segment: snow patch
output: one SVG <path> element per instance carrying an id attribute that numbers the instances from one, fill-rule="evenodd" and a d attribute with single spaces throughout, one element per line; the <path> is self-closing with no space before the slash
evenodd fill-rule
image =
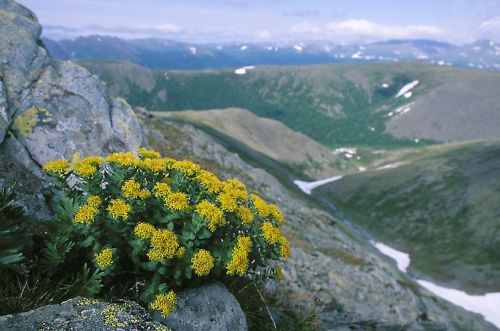
<path id="1" fill-rule="evenodd" d="M 242 45 L 240 48 L 241 51 L 244 51 L 248 49 L 248 46 L 246 45 Z"/>
<path id="2" fill-rule="evenodd" d="M 376 242 L 372 242 L 372 243 L 379 251 L 385 255 L 390 257 L 396 261 L 397 266 L 399 270 L 405 273 L 406 273 L 408 268 L 410 264 L 410 255 L 406 253 L 398 251 L 392 248 L 381 243 Z"/>
<path id="3" fill-rule="evenodd" d="M 303 192 L 309 195 L 312 193 L 312 190 L 318 187 L 341 179 L 344 176 L 334 176 L 332 177 L 312 182 L 308 182 L 297 180 L 294 181 L 294 184 L 298 186 Z"/>
<path id="4" fill-rule="evenodd" d="M 391 163 L 377 168 L 377 170 L 392 169 L 398 168 L 400 166 L 404 164 L 404 162 L 394 162 L 396 163 Z"/>
<path id="5" fill-rule="evenodd" d="M 189 46 L 189 51 L 190 51 L 192 55 L 196 55 L 197 54 L 197 50 L 196 48 L 191 46 L 190 48 Z"/>
<path id="6" fill-rule="evenodd" d="M 408 91 L 410 92 L 406 92 L 404 95 L 405 98 L 410 98 L 412 95 L 412 91 Z"/>
<path id="7" fill-rule="evenodd" d="M 490 322 L 500 329 L 500 314 L 498 314 L 500 307 L 500 292 L 487 293 L 483 295 L 470 295 L 463 291 L 440 286 L 428 281 L 424 280 L 415 279 L 419 285 L 425 288 L 436 295 L 446 300 L 467 310 L 481 315 L 489 322 Z M 406 273 L 411 261 L 409 254 L 396 250 L 381 243 L 373 242 L 371 243 L 383 254 L 395 260 L 399 270 Z"/>
<path id="8" fill-rule="evenodd" d="M 382 88 L 388 88 L 389 86 L 389 84 L 388 83 L 384 83 L 380 86 L 382 86 Z"/>
<path id="9" fill-rule="evenodd" d="M 351 58 L 354 59 L 361 59 L 363 58 L 362 53 L 363 52 L 359 51 L 357 52 L 353 54 L 352 54 Z"/>
<path id="10" fill-rule="evenodd" d="M 255 66 L 245 66 L 240 68 L 239 68 L 234 71 L 234 73 L 238 75 L 242 75 L 246 74 L 248 70 L 256 69 L 255 68 Z"/>
<path id="11" fill-rule="evenodd" d="M 415 80 L 403 86 L 399 92 L 397 93 L 396 98 L 398 98 L 405 94 L 405 93 L 409 92 L 419 84 L 419 80 Z"/>

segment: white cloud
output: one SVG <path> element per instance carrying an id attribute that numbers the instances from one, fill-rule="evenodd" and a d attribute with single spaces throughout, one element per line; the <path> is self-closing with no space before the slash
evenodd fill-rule
<path id="1" fill-rule="evenodd" d="M 476 38 L 479 39 L 487 39 L 500 40 L 500 16 L 496 17 L 485 21 L 480 24 L 478 29 Z"/>
<path id="2" fill-rule="evenodd" d="M 448 33 L 442 28 L 430 25 L 389 25 L 381 24 L 364 19 L 350 19 L 342 21 L 335 21 L 327 23 L 322 26 L 308 23 L 301 23 L 289 29 L 291 33 L 301 33 L 310 35 L 310 37 L 321 38 L 332 38 L 343 41 L 362 40 L 405 39 L 432 38 L 430 39 L 443 39 L 447 37 Z"/>

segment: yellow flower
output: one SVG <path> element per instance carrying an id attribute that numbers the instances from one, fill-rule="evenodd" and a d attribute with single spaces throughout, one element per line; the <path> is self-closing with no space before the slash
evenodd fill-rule
<path id="1" fill-rule="evenodd" d="M 97 207 L 89 205 L 90 204 L 83 204 L 79 209 L 76 213 L 75 213 L 73 222 L 76 224 L 77 223 L 85 224 L 90 225 L 94 220 L 98 212 Z"/>
<path id="2" fill-rule="evenodd" d="M 150 304 L 150 308 L 157 311 L 161 312 L 162 316 L 163 317 L 167 317 L 171 312 L 175 310 L 176 301 L 177 301 L 175 293 L 173 291 L 169 291 L 168 294 L 157 294 L 155 300 Z"/>
<path id="3" fill-rule="evenodd" d="M 161 154 L 160 153 L 153 150 L 149 150 L 141 147 L 141 148 L 138 149 L 138 154 L 144 157 L 145 158 L 160 158 L 161 156 Z"/>
<path id="4" fill-rule="evenodd" d="M 153 235 L 156 230 L 154 226 L 148 223 L 142 222 L 138 224 L 137 224 L 134 229 L 134 234 L 140 238 L 144 240 L 150 239 Z"/>
<path id="5" fill-rule="evenodd" d="M 222 210 L 212 203 L 206 200 L 201 201 L 196 207 L 196 211 L 203 219 L 208 220 L 208 227 L 211 232 L 215 231 L 217 226 L 222 226 L 226 224 L 226 220 L 222 211 Z"/>
<path id="6" fill-rule="evenodd" d="M 95 195 L 89 195 L 87 199 L 87 205 L 92 206 L 90 207 L 98 208 L 101 204 L 101 198 L 99 196 Z"/>
<path id="7" fill-rule="evenodd" d="M 185 194 L 181 192 L 175 192 L 177 193 L 172 193 L 168 195 L 165 199 L 165 205 L 169 208 L 178 211 L 184 211 L 189 208 L 189 203 L 188 196 Z"/>
<path id="8" fill-rule="evenodd" d="M 192 176 L 197 174 L 200 170 L 200 167 L 196 164 L 192 162 L 187 160 L 182 160 L 184 161 L 177 161 L 173 164 L 173 168 L 178 170 L 182 172 L 188 176 Z"/>
<path id="9" fill-rule="evenodd" d="M 175 233 L 167 229 L 160 229 L 153 232 L 151 239 L 151 249 L 148 253 L 149 259 L 153 261 L 158 261 L 162 260 L 166 258 L 169 259 L 173 258 L 179 247 L 178 239 Z"/>
<path id="10" fill-rule="evenodd" d="M 137 198 L 141 189 L 141 184 L 132 179 L 129 179 L 131 180 L 127 180 L 122 186 L 121 189 L 122 193 L 125 198 Z"/>
<path id="11" fill-rule="evenodd" d="M 124 220 L 126 220 L 131 209 L 131 206 L 121 199 L 112 199 L 110 203 L 107 208 L 108 212 L 114 217 L 116 218 L 120 217 Z"/>
<path id="12" fill-rule="evenodd" d="M 231 194 L 227 193 L 221 193 L 217 198 L 217 199 L 221 205 L 222 210 L 229 212 L 233 212 L 234 211 L 238 208 L 238 204 L 234 197 Z"/>
<path id="13" fill-rule="evenodd" d="M 89 225 L 93 222 L 98 212 L 98 209 L 101 203 L 101 198 L 96 195 L 89 195 L 87 199 L 87 203 L 81 206 L 77 212 L 75 213 L 73 223 L 80 223 Z"/>
<path id="14" fill-rule="evenodd" d="M 46 163 L 43 167 L 43 171 L 44 170 L 48 172 L 55 173 L 59 175 L 66 173 L 70 166 L 69 162 L 65 160 L 56 160 L 54 161 L 50 161 Z"/>
<path id="15" fill-rule="evenodd" d="M 226 267 L 228 275 L 232 276 L 233 275 L 243 276 L 247 272 L 249 264 L 248 257 L 252 244 L 251 238 L 247 236 L 239 236 L 237 239 L 237 244 L 233 249 L 231 253 L 231 259 Z"/>
<path id="16" fill-rule="evenodd" d="M 104 249 L 94 255 L 96 262 L 97 266 L 101 269 L 105 269 L 113 264 L 113 253 L 111 248 L 104 248 Z"/>
<path id="17" fill-rule="evenodd" d="M 289 258 L 291 254 L 291 252 L 288 241 L 287 240 L 284 236 L 282 236 L 279 238 L 280 250 L 280 254 L 285 260 Z"/>
<path id="18" fill-rule="evenodd" d="M 239 181 L 235 179 L 228 179 L 222 183 L 222 191 L 230 195 L 235 199 L 239 199 L 245 201 L 247 201 L 248 197 L 247 190 L 244 184 Z"/>
<path id="19" fill-rule="evenodd" d="M 196 180 L 200 182 L 200 183 L 208 192 L 213 194 L 219 192 L 221 189 L 221 183 L 218 177 L 214 174 L 208 171 L 202 170 L 201 171 L 198 175 L 197 174 Z"/>
<path id="20" fill-rule="evenodd" d="M 139 166 L 143 169 L 152 171 L 156 173 L 159 172 L 165 171 L 167 166 L 167 160 L 165 159 L 156 159 L 146 158 L 139 163 Z"/>
<path id="21" fill-rule="evenodd" d="M 156 183 L 154 187 L 154 196 L 158 198 L 165 198 L 169 194 L 172 192 L 171 189 L 169 185 L 165 183 Z"/>
<path id="22" fill-rule="evenodd" d="M 237 210 L 236 211 L 237 214 L 243 224 L 248 224 L 252 223 L 254 216 L 253 214 L 249 208 L 243 206 L 239 206 Z"/>
<path id="23" fill-rule="evenodd" d="M 139 192 L 138 193 L 138 198 L 142 200 L 143 200 L 151 196 L 151 192 L 150 192 L 146 189 L 144 189 Z"/>
<path id="24" fill-rule="evenodd" d="M 207 276 L 212 268 L 214 267 L 214 260 L 209 251 L 202 249 L 201 249 L 192 257 L 191 262 L 191 266 L 195 274 L 199 276 Z"/>
<path id="25" fill-rule="evenodd" d="M 84 162 L 80 162 L 74 165 L 74 169 L 75 173 L 81 176 L 85 177 L 89 177 L 93 175 L 97 170 L 97 168 L 89 163 Z"/>
<path id="26" fill-rule="evenodd" d="M 109 163 L 116 163 L 126 167 L 139 165 L 138 164 L 140 160 L 135 157 L 132 152 L 124 152 L 120 153 L 113 153 L 106 157 L 106 161 Z"/>
<path id="27" fill-rule="evenodd" d="M 282 214 L 277 206 L 273 204 L 268 204 L 268 208 L 269 214 L 273 216 L 273 217 L 279 225 L 282 225 L 284 222 L 284 218 Z"/>
<path id="28" fill-rule="evenodd" d="M 251 199 L 260 217 L 265 218 L 266 218 L 270 215 L 271 211 L 268 205 L 263 199 L 258 196 L 254 194 L 251 194 Z"/>
<path id="29" fill-rule="evenodd" d="M 268 222 L 264 222 L 261 227 L 263 234 L 264 239 L 270 244 L 274 244 L 278 242 L 282 236 L 280 231 L 279 228 L 273 226 L 272 223 Z"/>

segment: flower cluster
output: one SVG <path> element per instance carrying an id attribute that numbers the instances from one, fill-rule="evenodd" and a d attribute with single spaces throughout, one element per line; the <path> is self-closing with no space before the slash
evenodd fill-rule
<path id="1" fill-rule="evenodd" d="M 276 205 L 268 203 L 255 194 L 249 194 L 245 185 L 236 179 L 221 180 L 214 174 L 187 160 L 179 161 L 161 156 L 158 152 L 141 148 L 135 153 L 130 152 L 114 153 L 104 157 L 90 157 L 82 158 L 76 153 L 71 162 L 63 160 L 51 161 L 43 167 L 58 180 L 61 190 L 74 197 L 79 203 L 69 230 L 63 233 L 73 238 L 78 248 L 87 251 L 86 258 L 93 255 L 93 263 L 108 277 L 120 277 L 128 274 L 143 280 L 142 298 L 155 310 L 166 316 L 174 309 L 176 300 L 174 290 L 182 289 L 210 279 L 223 279 L 227 277 L 250 277 L 255 274 L 257 267 L 268 266 L 270 260 L 288 259 L 290 252 L 290 247 L 280 228 L 284 222 L 283 216 Z M 258 273 L 276 278 L 282 275 L 276 269 L 267 267 L 269 272 Z M 76 184 L 68 189 L 67 185 L 70 175 Z"/>

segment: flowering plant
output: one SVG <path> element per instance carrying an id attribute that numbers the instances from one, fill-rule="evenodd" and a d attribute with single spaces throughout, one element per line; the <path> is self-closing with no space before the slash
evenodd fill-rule
<path id="1" fill-rule="evenodd" d="M 77 202 L 74 208 L 64 208 L 71 211 L 71 217 L 56 217 L 54 223 L 57 233 L 47 245 L 48 255 L 52 256 L 52 269 L 62 264 L 66 257 L 73 255 L 95 265 L 96 269 L 91 278 L 98 282 L 90 294 L 97 294 L 107 279 L 114 282 L 127 273 L 140 280 L 141 298 L 152 309 L 167 315 L 174 309 L 176 300 L 175 290 L 197 285 L 208 279 L 225 279 L 236 277 L 263 275 L 267 277 L 278 277 L 280 272 L 269 267 L 269 260 L 287 259 L 290 253 L 289 244 L 279 229 L 285 220 L 276 205 L 267 203 L 255 194 L 248 195 L 245 185 L 234 179 L 222 181 L 213 173 L 203 170 L 195 163 L 164 158 L 157 152 L 140 148 L 136 156 L 131 152 L 111 154 L 104 158 L 98 157 L 80 158 L 77 153 L 71 162 L 64 160 L 51 161 L 44 165 L 44 170 L 57 179 L 56 190 Z"/>

